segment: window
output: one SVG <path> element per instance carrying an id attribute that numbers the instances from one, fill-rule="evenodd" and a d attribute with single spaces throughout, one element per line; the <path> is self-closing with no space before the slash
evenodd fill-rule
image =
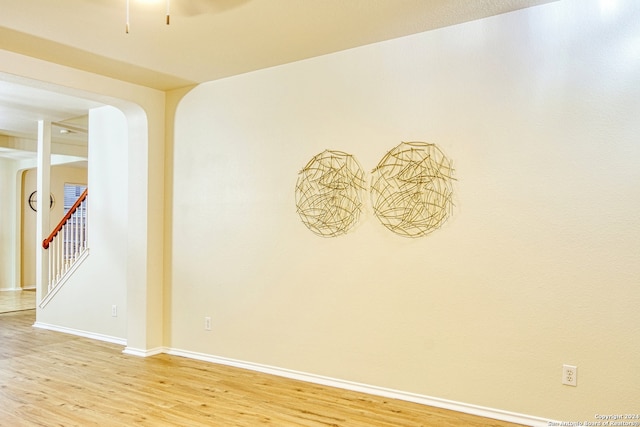
<path id="1" fill-rule="evenodd" d="M 87 186 L 82 184 L 78 184 L 64 183 L 64 215 L 68 212 L 77 200 L 87 187 Z"/>

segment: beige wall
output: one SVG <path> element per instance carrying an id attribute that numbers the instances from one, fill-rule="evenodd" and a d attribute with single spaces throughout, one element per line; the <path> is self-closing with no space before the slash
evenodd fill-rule
<path id="1" fill-rule="evenodd" d="M 47 315 L 40 311 L 38 320 L 128 339 L 128 347 L 141 353 L 159 346 L 227 357 L 499 409 L 557 419 L 592 420 L 595 413 L 635 412 L 640 389 L 639 326 L 634 317 L 640 300 L 639 242 L 639 114 L 638 5 L 632 1 L 610 2 L 564 0 L 557 3 L 201 85 L 186 96 L 176 113 L 175 138 L 164 167 L 165 94 L 0 50 L 0 77 L 35 82 L 69 94 L 119 106 L 127 116 L 127 214 L 126 273 L 119 272 L 115 293 L 82 294 L 94 309 L 88 322 L 85 311 L 70 311 L 62 304 Z M 338 239 L 321 239 L 307 231 L 294 211 L 294 187 L 298 172 L 314 154 L 328 148 L 352 152 L 369 172 L 383 154 L 402 140 L 435 141 L 455 161 L 457 177 L 454 219 L 428 238 L 407 241 L 386 231 L 367 209 L 357 230 Z M 561 363 L 578 364 L 580 385 L 574 389 L 560 384 Z M 110 318 L 112 303 L 126 304 L 126 317 Z M 213 331 L 203 331 L 203 316 L 213 317 Z M 94 280 L 96 270 L 85 268 L 82 280 Z M 163 248 L 165 217 L 173 219 Z M 171 262 L 163 289 L 163 260 Z M 166 212 L 161 209 L 166 195 L 171 195 Z"/>
<path id="2" fill-rule="evenodd" d="M 21 268 L 22 288 L 35 288 L 36 280 L 35 253 L 37 244 L 36 239 L 36 212 L 31 209 L 28 204 L 28 199 L 31 193 L 36 190 L 36 169 L 29 169 L 22 172 L 22 194 L 20 206 L 21 217 Z M 50 223 L 49 231 L 51 231 L 64 215 L 64 183 L 87 185 L 87 167 L 72 167 L 56 166 L 51 168 L 51 193 L 54 199 L 54 204 L 50 212 Z"/>
<path id="3" fill-rule="evenodd" d="M 640 387 L 640 327 L 636 317 L 640 301 L 640 143 L 640 57 L 637 50 L 639 9 L 636 2 L 620 2 L 618 10 L 605 11 L 597 1 L 569 0 L 200 85 L 183 98 L 176 115 L 173 172 L 172 284 L 170 295 L 170 347 L 310 373 L 552 419 L 596 421 L 593 414 L 636 412 Z M 328 148 L 354 154 L 368 172 L 399 141 L 436 142 L 456 165 L 456 205 L 452 220 L 427 238 L 407 239 L 394 235 L 380 225 L 368 207 L 357 229 L 343 237 L 322 239 L 307 230 L 296 213 L 293 194 L 298 172 L 312 156 Z M 561 385 L 562 363 L 579 366 L 578 388 Z M 205 315 L 214 319 L 211 333 L 202 328 Z"/>
<path id="4" fill-rule="evenodd" d="M 3 203 L 0 203 L 0 290 L 18 289 L 17 272 L 16 263 L 17 257 L 16 250 L 17 246 L 16 219 L 16 205 L 10 201 L 16 200 L 16 178 L 18 167 L 18 162 L 10 159 L 0 158 L 0 199 Z"/>

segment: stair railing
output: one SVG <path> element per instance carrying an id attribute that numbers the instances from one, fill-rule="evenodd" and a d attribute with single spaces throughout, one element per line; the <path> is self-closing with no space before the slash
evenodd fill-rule
<path id="1" fill-rule="evenodd" d="M 49 271 L 48 292 L 52 291 L 72 268 L 73 266 L 87 250 L 87 197 L 88 191 L 86 188 L 78 199 L 50 234 L 43 242 L 43 248 L 48 250 L 49 258 Z"/>

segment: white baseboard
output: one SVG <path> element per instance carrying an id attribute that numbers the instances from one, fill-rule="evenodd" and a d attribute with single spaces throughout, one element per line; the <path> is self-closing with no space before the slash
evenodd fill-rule
<path id="1" fill-rule="evenodd" d="M 162 347 L 158 347 L 153 349 L 146 350 L 133 348 L 131 347 L 127 347 L 123 350 L 123 354 L 125 354 L 140 357 L 148 357 L 153 356 L 158 354 L 167 353 L 166 348 Z"/>
<path id="2" fill-rule="evenodd" d="M 389 398 L 396 399 L 482 417 L 520 424 L 533 427 L 545 427 L 549 425 L 549 420 L 538 417 L 470 404 L 418 394 L 359 383 L 276 367 L 189 351 L 171 348 L 159 347 L 147 350 L 125 347 L 124 354 L 140 357 L 148 357 L 163 353 L 213 363 L 264 373 L 301 381 Z M 36 322 L 33 326 L 39 328 L 70 334 L 126 346 L 126 340 L 119 338 L 68 328 Z"/>
<path id="3" fill-rule="evenodd" d="M 111 343 L 126 346 L 126 339 L 85 331 L 53 325 L 40 322 L 35 322 L 33 327 L 69 334 Z"/>
<path id="4" fill-rule="evenodd" d="M 357 392 L 416 403 L 420 404 L 498 420 L 535 427 L 549 426 L 549 420 L 538 417 L 454 401 L 396 390 L 348 381 L 276 367 L 237 360 L 200 353 L 169 348 L 164 348 L 163 352 L 173 355 L 255 371 L 278 376 Z"/>

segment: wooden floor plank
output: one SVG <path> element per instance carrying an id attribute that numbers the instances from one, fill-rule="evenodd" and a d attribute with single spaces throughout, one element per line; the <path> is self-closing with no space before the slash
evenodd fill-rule
<path id="1" fill-rule="evenodd" d="M 344 427 L 423 427 L 428 426 L 507 427 L 513 424 L 386 398 L 327 387 L 231 367 L 163 354 L 147 358 L 124 355 L 120 346 L 61 333 L 33 328 L 34 310 L 0 314 L 0 426 L 128 426 L 253 427 L 257 426 Z"/>

